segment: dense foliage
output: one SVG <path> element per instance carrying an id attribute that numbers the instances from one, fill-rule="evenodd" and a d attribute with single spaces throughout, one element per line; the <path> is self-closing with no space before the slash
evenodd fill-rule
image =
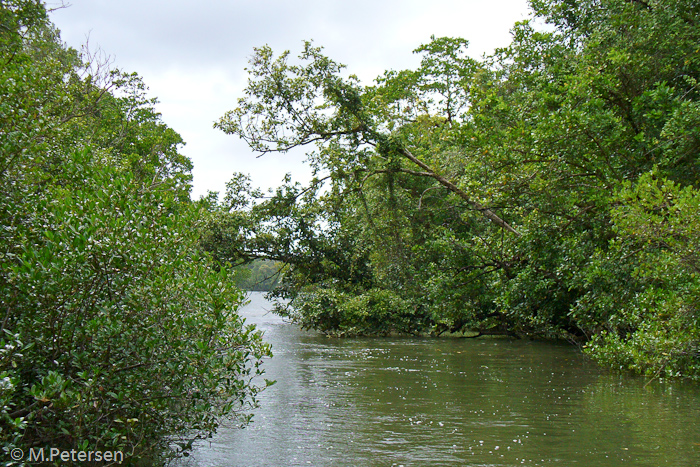
<path id="1" fill-rule="evenodd" d="M 464 39 L 435 38 L 415 51 L 424 57 L 418 70 L 388 71 L 368 87 L 308 42 L 295 63 L 287 52 L 276 57 L 268 47 L 257 48 L 250 62 L 248 87 L 237 108 L 223 116 L 216 126 L 247 141 L 257 152 L 284 151 L 303 145 L 315 146 L 308 159 L 317 176 L 307 188 L 287 182 L 270 198 L 243 212 L 223 216 L 211 229 L 209 249 L 221 258 L 236 262 L 262 257 L 284 261 L 290 268 L 276 294 L 292 299 L 285 312 L 303 325 L 338 334 L 453 331 L 464 330 L 562 337 L 585 343 L 590 355 L 609 366 L 654 375 L 700 376 L 699 251 L 698 205 L 700 174 L 700 5 L 696 1 L 640 0 L 531 0 L 534 16 L 549 25 L 538 30 L 530 20 L 514 25 L 512 45 L 479 62 L 467 56 Z M 230 199 L 260 196 L 243 183 L 231 183 Z"/>
<path id="2" fill-rule="evenodd" d="M 0 351 L 0 437 L 4 465 L 14 465 L 9 454 L 12 449 L 47 448 L 122 451 L 129 462 L 145 458 L 150 466 L 160 457 L 187 450 L 195 438 L 209 435 L 226 417 L 242 424 L 259 388 L 251 383 L 269 349 L 255 329 L 246 326 L 235 310 L 243 299 L 227 269 L 214 266 L 212 258 L 200 249 L 200 228 L 207 220 L 207 211 L 189 200 L 191 162 L 179 153 L 180 136 L 162 123 L 138 76 L 109 69 L 95 58 L 66 48 L 49 22 L 44 5 L 37 0 L 1 0 L 0 5 Z"/>

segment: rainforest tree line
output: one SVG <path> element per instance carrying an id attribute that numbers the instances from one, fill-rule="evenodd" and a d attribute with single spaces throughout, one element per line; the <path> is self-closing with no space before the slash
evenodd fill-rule
<path id="1" fill-rule="evenodd" d="M 31 448 L 122 451 L 129 464 L 154 465 L 167 457 L 186 453 L 194 439 L 210 435 L 224 418 L 244 425 L 259 388 L 252 380 L 269 348 L 254 329 L 246 326 L 235 310 L 243 299 L 230 269 L 214 261 L 201 247 L 202 233 L 210 215 L 205 203 L 190 202 L 191 161 L 179 153 L 181 137 L 162 122 L 137 75 L 113 69 L 97 54 L 67 48 L 48 19 L 46 8 L 39 0 L 0 0 L 0 437 L 3 465 L 22 465 Z M 24 461 L 10 454 L 14 448 L 24 450 Z"/>
<path id="2" fill-rule="evenodd" d="M 512 44 L 479 61 L 468 55 L 466 39 L 438 37 L 414 50 L 422 57 L 418 69 L 387 72 L 366 85 L 308 42 L 297 59 L 261 46 L 250 59 L 250 81 L 237 107 L 215 123 L 223 131 L 243 138 L 259 153 L 306 147 L 315 178 L 305 187 L 288 179 L 267 198 L 241 173 L 232 179 L 224 196 L 190 201 L 191 162 L 179 152 L 181 137 L 161 121 L 138 76 L 111 68 L 97 55 L 66 48 L 40 0 L 0 0 L 0 439 L 6 463 L 13 448 L 120 449 L 131 462 L 149 465 L 187 451 L 194 439 L 210 435 L 226 417 L 244 425 L 260 387 L 252 381 L 270 350 L 235 311 L 243 299 L 232 268 L 249 265 L 251 279 L 270 280 L 283 267 L 273 294 L 289 300 L 278 311 L 307 327 L 339 335 L 469 331 L 563 338 L 581 343 L 592 357 L 609 367 L 656 376 L 700 377 L 700 4 L 690 0 L 530 0 L 534 16 L 549 25 L 541 28 L 529 20 L 514 25 Z"/>
<path id="3" fill-rule="evenodd" d="M 417 70 L 387 71 L 372 84 L 363 84 L 309 41 L 296 59 L 288 51 L 276 56 L 269 47 L 256 48 L 250 60 L 248 88 L 236 107 L 215 123 L 222 131 L 242 138 L 259 153 L 305 147 L 315 178 L 305 187 L 288 179 L 268 198 L 263 198 L 244 175 L 235 177 L 209 226 L 204 244 L 218 259 L 240 265 L 260 257 L 282 261 L 288 269 L 273 294 L 291 300 L 278 311 L 306 327 L 338 335 L 470 331 L 564 338 L 581 343 L 592 357 L 609 367 L 657 376 L 700 376 L 700 44 L 700 3 L 689 0 L 531 0 L 534 17 L 546 27 L 524 20 L 513 27 L 511 45 L 478 61 L 467 54 L 468 41 L 458 38 L 434 38 L 414 51 L 423 58 Z"/>

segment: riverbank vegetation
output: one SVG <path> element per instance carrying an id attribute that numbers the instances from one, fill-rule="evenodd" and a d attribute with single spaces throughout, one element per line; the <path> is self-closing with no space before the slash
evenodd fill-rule
<path id="1" fill-rule="evenodd" d="M 211 228 L 209 249 L 220 259 L 238 263 L 262 257 L 284 262 L 289 268 L 273 295 L 290 299 L 288 307 L 278 310 L 304 326 L 339 335 L 433 332 L 468 330 L 566 338 L 584 345 L 589 355 L 608 367 L 650 375 L 700 377 L 700 226 L 698 214 L 700 199 L 700 5 L 695 1 L 639 0 L 530 0 L 535 19 L 514 25 L 512 44 L 479 61 L 467 55 L 468 41 L 457 38 L 434 38 L 414 51 L 423 58 L 415 70 L 388 71 L 367 86 L 309 42 L 296 60 L 287 52 L 276 56 L 268 46 L 256 49 L 250 61 L 248 86 L 237 107 L 218 120 L 219 129 L 246 140 L 260 154 L 306 146 L 315 177 L 307 187 L 287 181 L 267 200 L 238 177 L 229 186 L 228 198 L 252 203 L 246 211 L 225 212 Z"/>
<path id="2" fill-rule="evenodd" d="M 12 449 L 23 449 L 25 462 L 30 448 L 116 451 L 132 462 L 146 458 L 145 465 L 189 448 L 193 439 L 210 435 L 224 418 L 245 425 L 259 387 L 251 382 L 269 348 L 254 329 L 246 326 L 235 310 L 243 299 L 229 272 L 200 248 L 202 229 L 210 215 L 202 204 L 190 202 L 191 162 L 177 151 L 183 143 L 179 135 L 163 123 L 138 76 L 110 68 L 99 55 L 67 49 L 47 17 L 45 6 L 37 0 L 1 0 L 0 5 L 0 395 L 0 439 L 4 466 L 23 463 Z"/>

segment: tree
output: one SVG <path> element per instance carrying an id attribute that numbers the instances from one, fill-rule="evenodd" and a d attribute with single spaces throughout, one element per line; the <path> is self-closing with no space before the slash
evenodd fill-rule
<path id="1" fill-rule="evenodd" d="M 561 0 L 531 1 L 534 14 L 552 25 L 547 31 L 537 30 L 529 20 L 515 24 L 512 44 L 479 62 L 466 57 L 464 39 L 435 38 L 415 51 L 425 56 L 418 70 L 388 71 L 372 86 L 365 86 L 307 42 L 297 64 L 290 66 L 288 51 L 276 58 L 267 46 L 256 50 L 251 62 L 249 86 L 237 109 L 226 114 L 215 126 L 248 142 L 257 152 L 284 151 L 301 145 L 316 145 L 308 160 L 317 175 L 308 188 L 286 184 L 273 198 L 251 208 L 238 233 L 256 244 L 255 255 L 274 257 L 291 265 L 279 292 L 294 300 L 288 313 L 303 324 L 337 333 L 436 332 L 464 329 L 557 337 L 588 343 L 589 353 L 602 362 L 653 374 L 698 375 L 697 305 L 690 297 L 698 282 L 685 266 L 694 260 L 677 252 L 679 247 L 661 246 L 657 258 L 680 274 L 652 288 L 659 277 L 640 273 L 641 265 L 650 264 L 628 219 L 641 225 L 649 222 L 641 208 L 664 211 L 664 203 L 648 200 L 651 175 L 683 202 L 669 214 L 677 226 L 692 202 L 698 182 L 698 153 L 699 6 L 692 2 L 601 0 L 574 3 Z M 669 329 L 670 339 L 640 353 L 652 334 Z M 637 298 L 664 292 L 641 310 Z M 651 244 L 670 245 L 669 241 L 649 234 Z M 685 232 L 682 240 L 691 248 L 693 233 Z M 661 319 L 672 306 L 684 311 Z M 250 247 L 230 256 L 251 254 Z"/>
<path id="2" fill-rule="evenodd" d="M 215 126 L 230 134 L 235 134 L 247 141 L 252 148 L 263 153 L 274 151 L 284 152 L 296 147 L 318 142 L 329 147 L 337 147 L 350 164 L 364 162 L 372 153 L 361 149 L 363 145 L 374 147 L 379 155 L 392 164 L 398 158 L 405 158 L 424 171 L 400 169 L 416 175 L 431 177 L 459 196 L 474 209 L 482 212 L 484 216 L 499 226 L 517 234 L 511 226 L 492 211 L 474 200 L 466 193 L 411 152 L 405 143 L 380 130 L 386 122 L 375 114 L 367 112 L 356 78 L 343 79 L 338 74 L 343 67 L 322 55 L 320 50 L 307 41 L 299 58 L 310 63 L 305 66 L 289 66 L 287 62 L 288 52 L 273 60 L 272 50 L 267 47 L 257 48 L 251 62 L 254 67 L 250 72 L 258 81 L 250 81 L 246 94 L 250 97 L 239 99 L 239 108 L 226 114 Z M 425 61 L 426 68 L 424 89 L 429 92 L 436 91 L 445 95 L 445 108 L 448 120 L 452 118 L 452 113 L 461 106 L 453 102 L 456 98 L 449 78 L 444 85 L 438 84 L 430 74 L 435 73 L 442 58 L 455 60 L 454 69 L 461 69 L 456 57 L 457 45 L 446 39 L 440 39 L 423 49 L 434 54 L 444 53 L 445 57 Z M 316 164 L 318 170 L 327 161 L 320 158 Z M 443 64 L 448 73 L 451 68 Z"/>
<path id="3" fill-rule="evenodd" d="M 0 439 L 7 460 L 13 448 L 51 447 L 82 450 L 121 450 L 130 463 L 142 458 L 151 463 L 186 452 L 195 438 L 209 436 L 226 417 L 244 425 L 260 386 L 251 380 L 261 373 L 260 362 L 271 351 L 254 328 L 246 325 L 236 310 L 243 298 L 229 270 L 220 267 L 199 247 L 201 230 L 209 214 L 189 200 L 191 162 L 179 153 L 180 136 L 162 123 L 137 76 L 103 69 L 103 74 L 93 75 L 76 51 L 64 48 L 40 1 L 13 0 L 0 3 L 0 323 Z"/>
<path id="4" fill-rule="evenodd" d="M 272 199 L 250 210 L 251 227 L 235 224 L 237 251 L 227 251 L 229 258 L 264 255 L 293 265 L 285 282 L 290 288 L 281 293 L 296 299 L 296 316 L 309 325 L 331 330 L 339 327 L 337 320 L 325 321 L 321 307 L 312 304 L 326 283 L 331 289 L 350 288 L 343 293 L 363 295 L 362 303 L 372 303 L 375 296 L 399 304 L 386 307 L 398 312 L 402 307 L 410 310 L 400 320 L 403 330 L 420 330 L 430 325 L 432 312 L 417 297 L 426 296 L 426 277 L 416 280 L 422 255 L 414 254 L 416 237 L 425 237 L 431 214 L 429 199 L 442 206 L 450 223 L 465 223 L 453 205 L 460 204 L 486 218 L 480 229 L 504 228 L 512 234 L 519 235 L 508 223 L 430 166 L 441 164 L 450 145 L 443 142 L 458 137 L 469 82 L 478 64 L 464 55 L 465 41 L 442 38 L 416 50 L 426 54 L 421 71 L 385 75 L 376 87 L 361 89 L 351 76 L 347 81 L 338 75 L 342 67 L 322 56 L 320 50 L 307 43 L 300 58 L 309 62 L 306 66 L 288 66 L 286 53 L 274 61 L 268 48 L 258 49 L 251 62 L 254 66 L 247 98 L 241 99 L 239 109 L 229 113 L 216 125 L 226 131 L 237 133 L 259 151 L 285 150 L 315 141 L 320 149 L 310 157 L 318 176 L 308 189 L 290 186 L 280 189 Z M 357 332 L 376 332 L 378 322 L 390 333 L 398 321 L 371 318 L 372 325 L 357 323 L 339 326 Z M 496 265 L 477 254 L 469 255 L 474 269 L 492 268 Z M 303 320 L 313 314 L 302 312 L 303 302 L 321 313 L 312 323 Z M 227 242 L 218 234 L 219 239 L 211 249 L 223 253 Z M 447 255 L 443 239 L 432 239 L 443 248 L 426 254 Z M 450 327 L 463 325 L 468 318 L 449 319 Z M 329 182 L 328 193 L 317 197 L 324 182 Z M 432 107 L 445 114 L 436 116 L 426 113 Z M 416 203 L 424 209 L 417 215 L 411 212 Z M 333 302 L 340 306 L 348 300 L 344 295 Z M 446 265 L 458 273 L 463 265 Z M 406 293 L 414 297 L 410 304 L 404 300 Z M 401 225 L 410 216 L 408 231 Z M 372 317 L 367 304 L 363 316 Z M 228 215 L 229 223 L 241 214 Z M 256 246 L 241 250 L 240 246 L 248 244 Z"/>

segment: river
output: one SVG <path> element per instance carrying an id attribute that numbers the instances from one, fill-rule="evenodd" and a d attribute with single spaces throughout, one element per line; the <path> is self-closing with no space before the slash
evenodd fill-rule
<path id="1" fill-rule="evenodd" d="M 267 311 L 272 307 L 260 293 L 253 293 L 241 314 L 264 331 L 265 340 L 272 344 L 274 357 L 265 362 L 265 377 L 278 382 L 261 393 L 252 424 L 247 429 L 222 428 L 212 439 L 199 443 L 191 456 L 177 466 L 199 467 L 300 466 L 644 466 L 700 467 L 700 384 L 681 381 L 655 381 L 610 373 L 594 365 L 571 345 L 521 340 L 487 339 L 383 338 L 336 339 L 301 330 Z"/>

